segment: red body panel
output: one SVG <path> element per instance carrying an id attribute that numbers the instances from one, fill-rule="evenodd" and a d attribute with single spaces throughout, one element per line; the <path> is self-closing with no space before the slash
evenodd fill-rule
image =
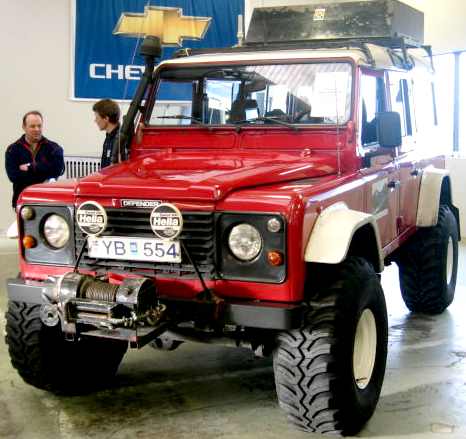
<path id="1" fill-rule="evenodd" d="M 75 190 L 80 197 L 114 197 L 123 196 L 131 198 L 151 198 L 171 200 L 217 201 L 222 199 L 231 192 L 246 187 L 257 186 L 284 181 L 290 181 L 336 173 L 336 160 L 334 156 L 323 153 L 304 158 L 300 152 L 295 153 L 287 152 L 268 153 L 260 151 L 246 151 L 242 150 L 226 151 L 212 150 L 208 152 L 184 151 L 175 152 L 163 151 L 132 160 L 127 163 L 106 168 L 100 173 L 81 179 Z"/>

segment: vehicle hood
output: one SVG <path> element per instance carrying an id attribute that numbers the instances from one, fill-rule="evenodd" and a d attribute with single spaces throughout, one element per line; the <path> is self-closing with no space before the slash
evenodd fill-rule
<path id="1" fill-rule="evenodd" d="M 156 199 L 211 201 L 221 200 L 230 192 L 244 188 L 322 176 L 336 173 L 336 157 L 325 154 L 309 154 L 305 158 L 301 152 L 286 153 L 240 151 L 210 152 L 190 152 L 180 153 L 162 152 L 153 154 L 103 169 L 100 173 L 81 179 L 76 188 L 76 195 L 83 197 L 119 197 Z"/>

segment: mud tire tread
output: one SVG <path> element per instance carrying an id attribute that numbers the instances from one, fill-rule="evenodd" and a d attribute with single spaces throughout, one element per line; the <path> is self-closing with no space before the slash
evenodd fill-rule
<path id="1" fill-rule="evenodd" d="M 440 314 L 453 302 L 455 292 L 458 263 L 458 231 L 455 218 L 448 206 L 442 205 L 439 210 L 437 226 L 419 229 L 413 237 L 402 247 L 396 260 L 399 267 L 400 288 L 404 302 L 410 311 L 428 314 Z M 448 240 L 450 236 L 452 238 L 454 255 L 452 280 L 448 286 L 446 280 L 446 264 Z"/>
<path id="2" fill-rule="evenodd" d="M 350 258 L 339 265 L 337 270 L 331 269 L 324 275 L 329 281 L 318 286 L 319 292 L 309 303 L 308 323 L 302 329 L 279 333 L 277 348 L 274 353 L 274 364 L 275 380 L 279 404 L 287 414 L 290 422 L 303 431 L 323 434 L 340 435 L 354 434 L 359 431 L 372 414 L 377 403 L 385 370 L 387 333 L 386 306 L 379 280 L 371 266 L 363 258 Z M 345 324 L 348 320 L 346 304 L 347 300 L 341 298 L 347 296 L 349 287 L 356 295 L 358 286 L 366 280 L 375 288 L 381 315 L 380 340 L 381 345 L 378 355 L 378 366 L 374 369 L 373 380 L 375 384 L 369 401 L 359 407 L 349 407 L 353 402 L 345 396 L 346 390 L 353 385 L 347 382 L 347 374 L 340 364 L 347 353 L 343 353 L 346 343 L 341 336 L 346 331 Z"/>
<path id="3" fill-rule="evenodd" d="M 127 349 L 127 343 L 88 338 L 73 342 L 65 341 L 58 325 L 51 328 L 44 325 L 40 318 L 40 305 L 9 301 L 6 316 L 6 340 L 12 365 L 18 372 L 25 382 L 38 388 L 60 394 L 74 394 L 87 393 L 108 384 L 108 380 L 116 374 L 119 365 Z"/>

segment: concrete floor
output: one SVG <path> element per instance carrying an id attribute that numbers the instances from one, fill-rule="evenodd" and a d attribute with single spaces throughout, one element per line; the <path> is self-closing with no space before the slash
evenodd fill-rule
<path id="1" fill-rule="evenodd" d="M 155 351 L 149 347 L 128 353 L 123 361 L 113 388 L 90 395 L 79 397 L 57 397 L 24 384 L 11 366 L 3 337 L 0 342 L 0 438 L 113 438 L 201 439 L 224 438 L 246 439 L 317 438 L 322 436 L 302 433 L 289 426 L 276 401 L 270 359 L 255 359 L 249 351 L 186 343 L 174 352 Z M 460 272 L 454 304 L 441 317 L 411 316 L 402 302 L 398 286 L 396 267 L 389 267 L 383 275 L 383 283 L 388 302 L 390 331 L 388 367 L 379 405 L 373 417 L 358 437 L 422 439 L 427 438 L 466 438 L 466 321 L 464 311 L 466 307 L 466 277 Z M 0 276 L 3 282 L 0 297 L 0 327 L 4 327 L 5 296 L 4 279 L 17 273 L 15 242 L 0 239 Z M 466 267 L 466 245 L 461 245 L 460 267 Z"/>

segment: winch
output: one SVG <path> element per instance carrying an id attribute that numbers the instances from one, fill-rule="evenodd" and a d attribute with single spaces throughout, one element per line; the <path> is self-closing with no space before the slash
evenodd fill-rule
<path id="1" fill-rule="evenodd" d="M 155 284 L 150 278 L 127 278 L 120 284 L 114 284 L 96 278 L 92 276 L 73 272 L 69 272 L 57 279 L 53 288 L 46 290 L 43 295 L 45 303 L 41 309 L 41 320 L 48 326 L 54 326 L 61 322 L 63 332 L 69 338 L 74 338 L 77 333 L 95 336 L 127 340 L 141 347 L 142 338 L 148 342 L 159 333 L 164 331 L 167 323 L 165 305 L 158 303 Z"/>

